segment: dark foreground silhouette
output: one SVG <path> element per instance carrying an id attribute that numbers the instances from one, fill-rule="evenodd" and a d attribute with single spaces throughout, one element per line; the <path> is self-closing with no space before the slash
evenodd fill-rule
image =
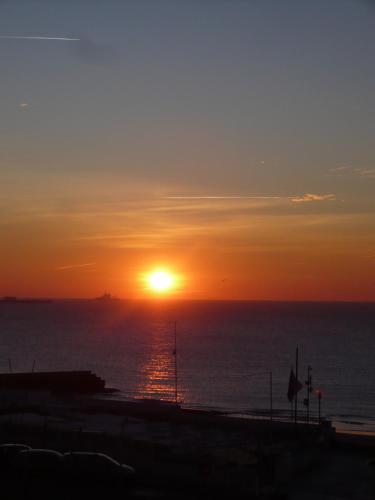
<path id="1" fill-rule="evenodd" d="M 371 460 L 375 454 L 375 442 L 368 438 L 336 435 L 330 425 L 291 424 L 258 420 L 227 418 L 217 414 L 184 411 L 176 407 L 156 408 L 152 405 L 92 401 L 86 405 L 79 398 L 79 405 L 70 400 L 45 406 L 9 408 L 0 417 L 0 448 L 1 498 L 12 500 L 36 498 L 55 499 L 125 498 L 164 499 L 210 499 L 223 498 L 308 500 L 334 498 L 356 498 L 363 500 L 374 498 L 371 483 L 374 471 Z"/>

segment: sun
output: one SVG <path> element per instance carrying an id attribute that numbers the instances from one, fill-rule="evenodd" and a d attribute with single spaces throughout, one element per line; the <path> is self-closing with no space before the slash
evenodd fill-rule
<path id="1" fill-rule="evenodd" d="M 159 270 L 153 272 L 149 275 L 147 280 L 149 285 L 152 290 L 159 292 L 165 292 L 173 288 L 175 280 L 173 275 L 169 271 Z"/>

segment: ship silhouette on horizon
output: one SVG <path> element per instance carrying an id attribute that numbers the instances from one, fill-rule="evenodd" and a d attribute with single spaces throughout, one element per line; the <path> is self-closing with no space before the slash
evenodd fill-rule
<path id="1" fill-rule="evenodd" d="M 115 301 L 120 300 L 120 299 L 107 292 L 104 292 L 103 295 L 93 298 L 97 301 L 108 302 Z"/>

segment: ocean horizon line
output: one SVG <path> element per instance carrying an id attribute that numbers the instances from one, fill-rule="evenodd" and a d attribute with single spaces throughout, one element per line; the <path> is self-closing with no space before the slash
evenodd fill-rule
<path id="1" fill-rule="evenodd" d="M 172 297 L 158 297 L 138 298 L 122 297 L 114 295 L 108 301 L 137 302 L 160 303 L 182 302 L 195 303 L 252 303 L 271 303 L 290 304 L 294 303 L 307 304 L 375 304 L 375 300 L 364 300 L 342 299 L 333 300 L 319 299 L 209 299 L 199 299 Z M 32 301 L 45 300 L 57 302 L 92 301 L 96 301 L 100 302 L 101 297 L 66 297 L 44 296 L 11 296 L 17 299 L 13 302 L 28 300 Z M 9 296 L 5 295 L 0 297 L 0 302 L 9 302 L 5 299 Z"/>

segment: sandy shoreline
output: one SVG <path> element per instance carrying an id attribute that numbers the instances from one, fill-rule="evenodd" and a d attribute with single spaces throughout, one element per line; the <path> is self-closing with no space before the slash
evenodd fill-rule
<path id="1" fill-rule="evenodd" d="M 62 452 L 75 450 L 98 451 L 106 453 L 120 461 L 132 465 L 137 470 L 138 486 L 149 489 L 163 498 L 177 495 L 181 498 L 209 498 L 224 492 L 251 498 L 326 498 L 329 491 L 332 498 L 358 498 L 354 496 L 345 496 L 347 491 L 355 491 L 356 485 L 361 485 L 362 499 L 372 498 L 372 469 L 366 464 L 375 454 L 375 435 L 337 433 L 327 424 L 321 426 L 275 422 L 226 417 L 216 412 L 180 409 L 170 405 L 118 401 L 86 397 L 48 397 L 44 395 L 37 402 L 21 398 L 6 405 L 2 399 L 0 422 L 0 442 L 24 442 L 33 447 L 51 448 Z M 345 488 L 338 482 L 334 488 L 332 474 L 345 479 Z M 309 489 L 317 490 L 314 497 L 307 496 L 306 484 L 310 484 Z"/>

